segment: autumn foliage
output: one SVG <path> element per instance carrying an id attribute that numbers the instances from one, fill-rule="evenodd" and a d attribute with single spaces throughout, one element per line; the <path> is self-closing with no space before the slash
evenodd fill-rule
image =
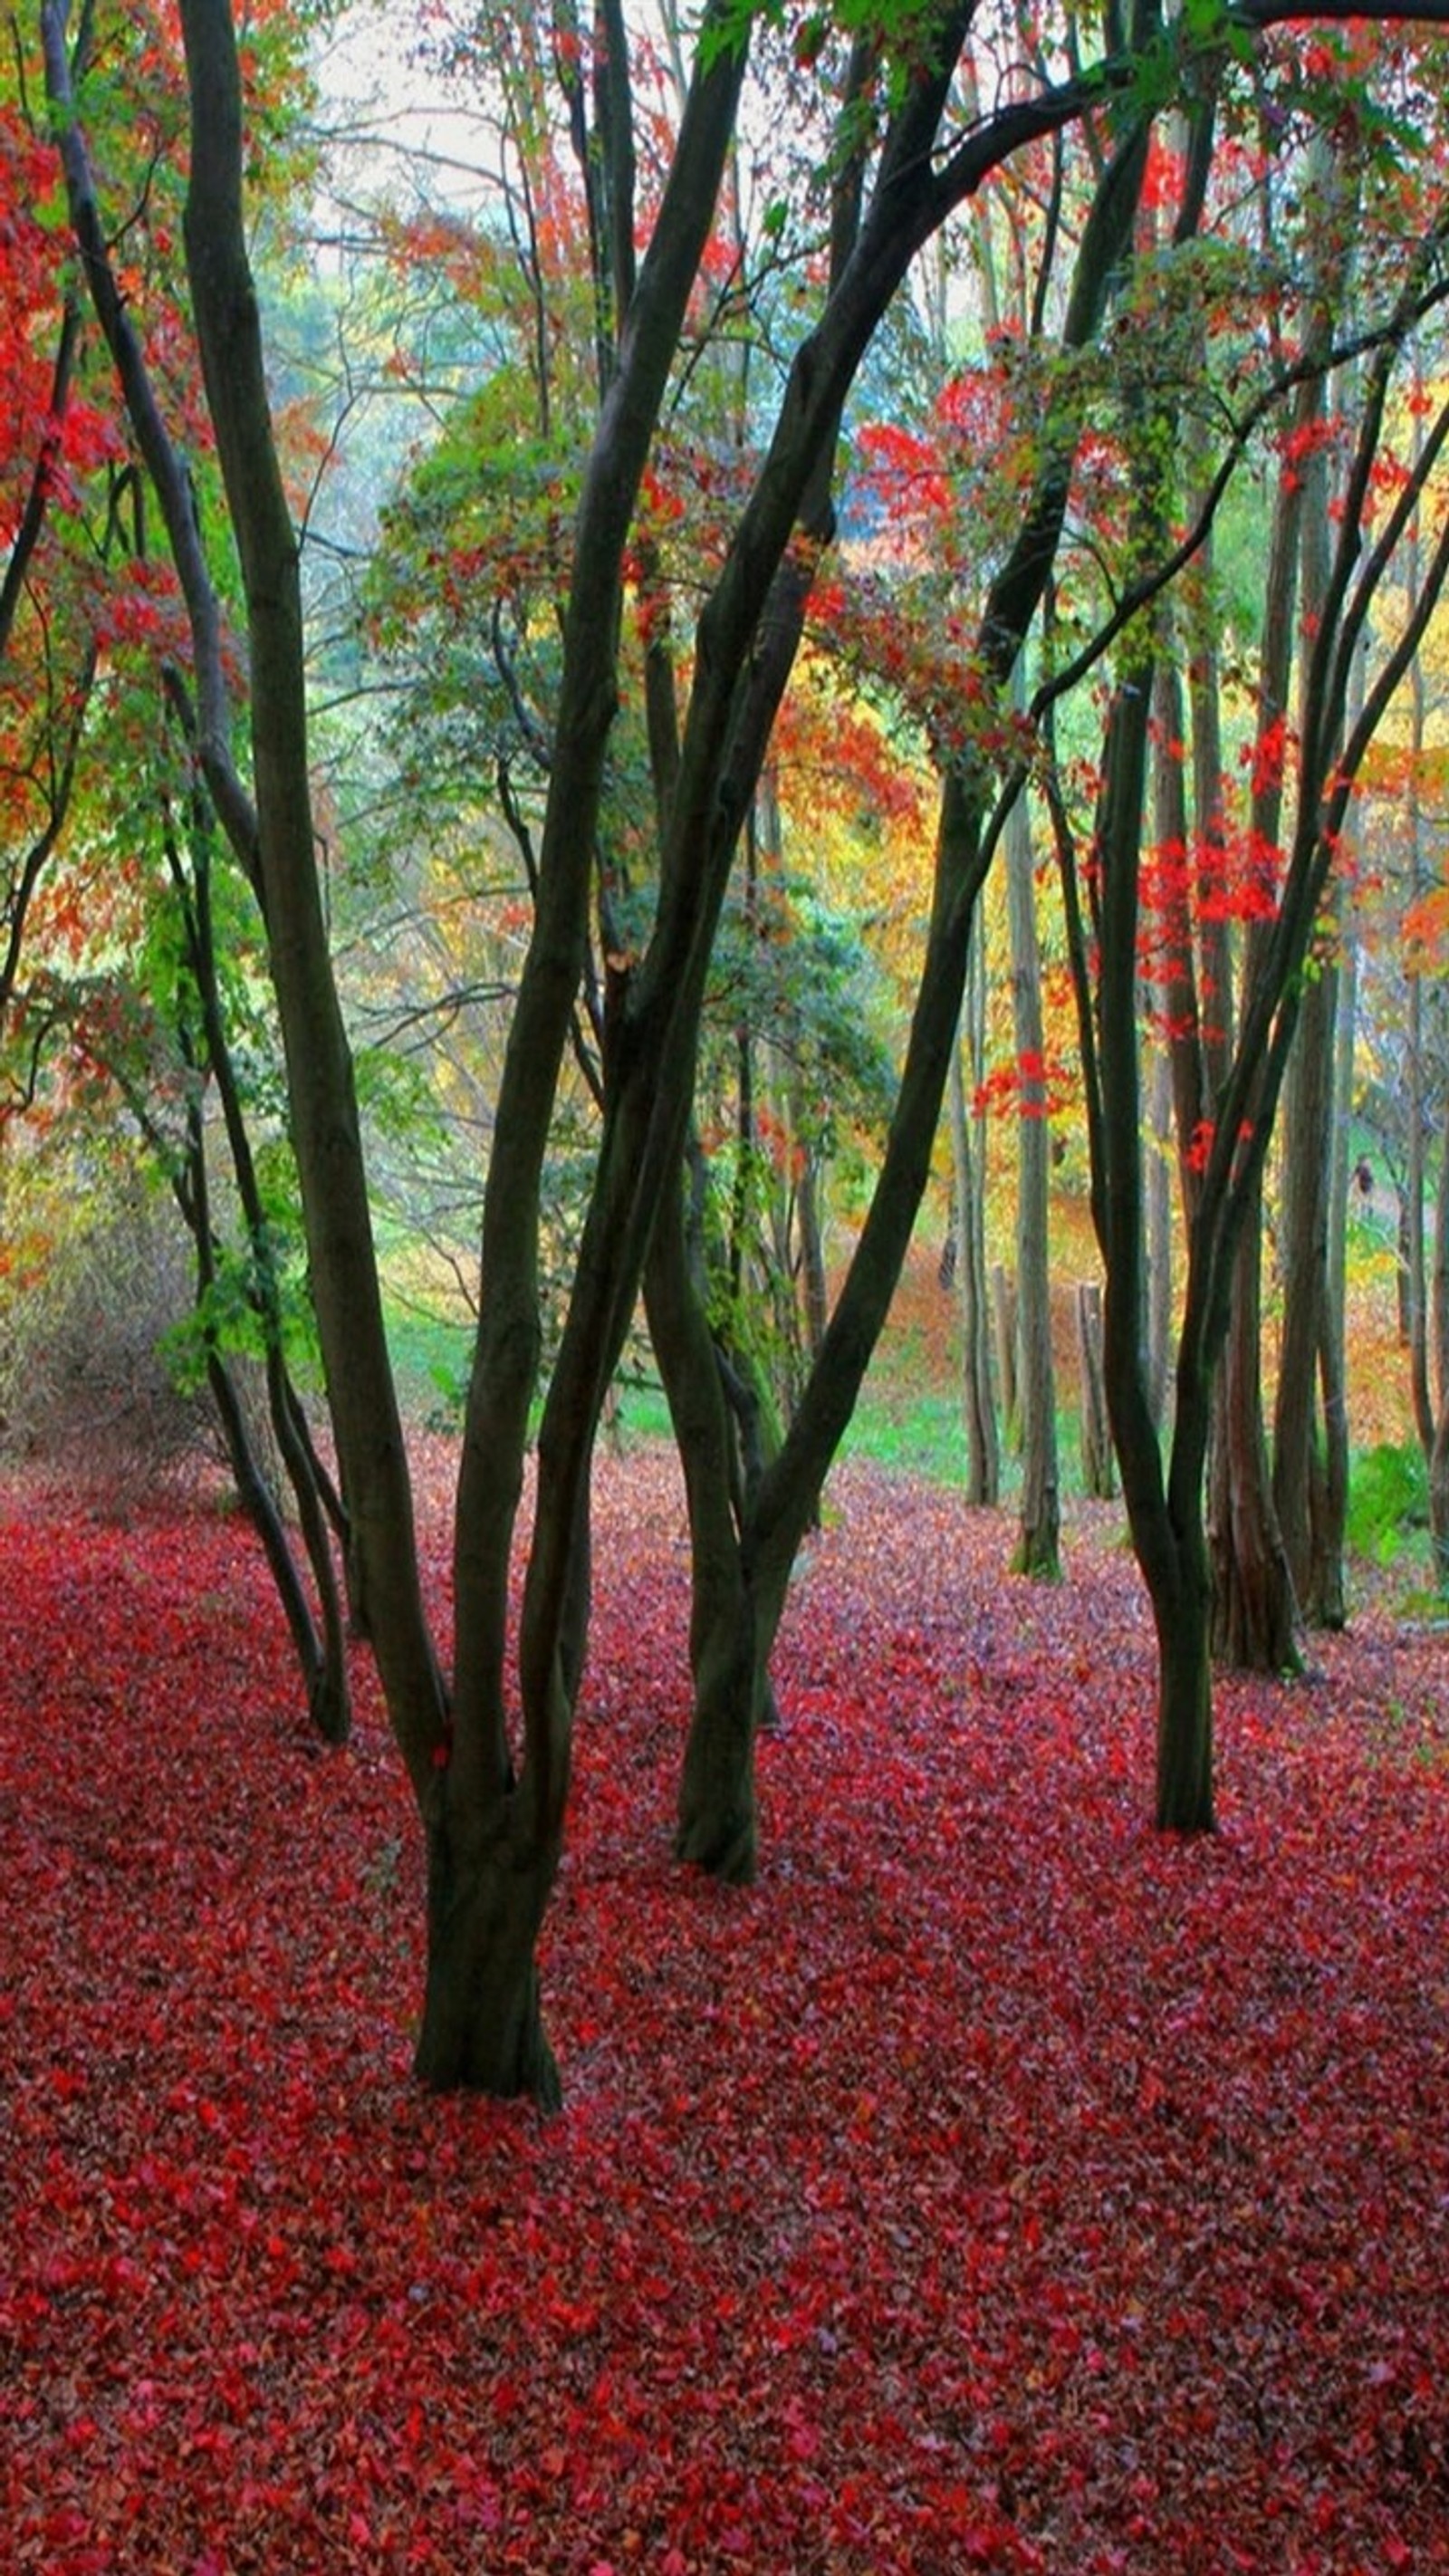
<path id="1" fill-rule="evenodd" d="M 1365 1617 L 1304 1686 L 1224 1683 L 1219 1836 L 1165 1842 L 1143 1816 L 1152 1649 L 1144 1602 L 1109 1512 L 1074 1533 L 1069 1583 L 1051 1592 L 1002 1580 L 995 1524 L 931 1490 L 841 1473 L 776 1660 L 785 1725 L 761 1750 L 766 1872 L 749 1892 L 682 1875 L 667 1859 L 689 1610 L 673 1468 L 635 1458 L 601 1478 L 602 1590 L 580 1721 L 572 1829 L 542 1966 L 571 2075 L 566 2116 L 421 2094 L 407 2080 L 422 1911 L 397 1754 L 366 1675 L 353 1748 L 327 1753 L 306 1733 L 250 1537 L 214 1510 L 105 1526 L 13 1494 L 6 1508 L 3 2067 L 0 2557 L 19 2576 L 228 2576 L 298 2567 L 559 2576 L 786 2569 L 839 2576 L 1277 2570 L 1320 2576 L 1449 2566 L 1449 1743 L 1434 1646 Z"/>

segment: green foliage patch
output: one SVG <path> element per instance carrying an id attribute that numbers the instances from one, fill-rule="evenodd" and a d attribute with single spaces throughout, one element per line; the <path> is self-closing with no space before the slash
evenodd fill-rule
<path id="1" fill-rule="evenodd" d="M 1428 1488 L 1426 1463 L 1418 1443 L 1380 1443 L 1355 1457 L 1351 1471 L 1346 1535 L 1351 1553 L 1380 1565 L 1393 1564 L 1409 1541 L 1428 1526 Z"/>

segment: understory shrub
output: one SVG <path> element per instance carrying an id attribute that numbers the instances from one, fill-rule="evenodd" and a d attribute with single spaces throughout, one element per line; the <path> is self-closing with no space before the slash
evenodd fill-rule
<path id="1" fill-rule="evenodd" d="M 1427 1467 L 1418 1443 L 1381 1443 L 1355 1456 L 1351 1469 L 1347 1532 L 1349 1549 L 1356 1555 L 1384 1566 L 1391 1564 L 1412 1537 L 1427 1528 L 1429 1516 Z"/>
<path id="2" fill-rule="evenodd" d="M 219 1456 L 219 1428 L 207 1387 L 179 1385 L 166 1347 L 195 1299 L 190 1243 L 170 1204 L 139 1175 L 109 1173 L 83 1193 L 49 1173 L 42 1180 L 30 1174 L 21 1193 L 7 1189 L 4 1213 L 5 1265 L 0 1280 L 0 1453 L 39 1464 L 64 1480 L 100 1486 L 120 1509 Z"/>

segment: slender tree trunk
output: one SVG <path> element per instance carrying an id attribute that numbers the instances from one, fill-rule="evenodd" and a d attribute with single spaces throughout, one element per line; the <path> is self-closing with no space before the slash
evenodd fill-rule
<path id="1" fill-rule="evenodd" d="M 812 1366 L 824 1337 L 829 1311 L 828 1283 L 820 1205 L 820 1189 L 815 1159 L 808 1150 L 803 1153 L 796 1194 L 796 1211 L 806 1367 Z"/>
<path id="2" fill-rule="evenodd" d="M 1160 1830 L 1188 1832 L 1213 1831 L 1215 1823 L 1213 1687 L 1211 1643 L 1212 1584 L 1199 1514 L 1194 1525 L 1175 1532 L 1173 1579 L 1150 1585 L 1159 1667 L 1155 1800 L 1156 1823 Z"/>
<path id="3" fill-rule="evenodd" d="M 991 1370 L 988 1281 L 986 1277 L 983 1174 L 972 1147 L 960 1042 L 953 1051 L 949 1081 L 949 1115 L 954 1177 L 956 1242 L 955 1273 L 961 1328 L 961 1388 L 967 1447 L 967 1497 L 972 1504 L 995 1507 L 1000 1493 L 1000 1452 Z M 973 970 L 968 968 L 967 1018 L 971 1016 Z M 972 956 L 979 955 L 979 923 Z"/>
<path id="4" fill-rule="evenodd" d="M 1435 1438 L 1435 1409 L 1430 1381 L 1428 1268 L 1425 1246 L 1425 1135 L 1427 1119 L 1423 1022 L 1423 978 L 1416 970 L 1407 977 L 1406 1047 L 1407 1135 L 1404 1176 L 1400 1191 L 1399 1260 L 1401 1335 L 1407 1346 L 1413 1416 L 1426 1463 Z"/>
<path id="5" fill-rule="evenodd" d="M 1076 1305 L 1081 1395 L 1081 1453 L 1084 1492 L 1093 1499 L 1110 1500 L 1115 1492 L 1113 1452 L 1105 1389 L 1103 1361 L 1103 1303 L 1097 1281 L 1078 1283 Z"/>
<path id="6" fill-rule="evenodd" d="M 1210 1525 L 1214 1596 L 1212 1631 L 1214 1653 L 1219 1661 L 1238 1670 L 1277 1673 L 1300 1671 L 1295 1593 L 1273 1505 L 1259 1375 L 1261 1344 L 1261 1191 L 1247 1217 L 1235 1269 L 1232 1313 L 1217 1388 Z"/>
<path id="7" fill-rule="evenodd" d="M 210 1354 L 209 1369 L 239 1492 L 267 1555 L 303 1672 L 311 1718 L 326 1740 L 340 1743 L 350 1731 L 351 1705 L 342 1599 L 334 1553 L 334 1538 L 346 1548 L 345 1514 L 323 1473 L 286 1360 L 282 1314 L 263 1200 L 228 1034 L 218 978 L 212 900 L 212 838 L 206 816 L 198 813 L 190 886 L 175 845 L 168 851 L 201 1011 L 207 1056 L 219 1099 L 235 1184 L 252 1256 L 251 1305 L 262 1335 L 271 1433 L 292 1494 L 318 1607 L 317 1624 L 305 1599 L 290 1542 L 253 1456 L 247 1429 L 219 1349 Z M 205 1136 L 198 1119 L 193 1144 L 195 1234 L 203 1290 L 212 1277 Z"/>
<path id="8" fill-rule="evenodd" d="M 1020 1452 L 1020 1403 L 1018 1379 L 1019 1341 L 1015 1279 L 1000 1262 L 992 1264 L 989 1282 L 991 1302 L 993 1342 L 1004 1432 L 1008 1445 Z"/>
<path id="9" fill-rule="evenodd" d="M 1283 1317 L 1274 1417 L 1273 1499 L 1297 1601 L 1311 1623 L 1325 1599 L 1342 1601 L 1342 1573 L 1324 1566 L 1326 1472 L 1324 1439 L 1318 1404 L 1321 1367 L 1333 1363 L 1326 1342 L 1330 1327 L 1329 1264 L 1337 1045 L 1338 973 L 1336 963 L 1324 957 L 1308 981 L 1284 1091 L 1280 1194 L 1282 1239 Z M 1312 628 L 1321 614 L 1329 573 L 1329 494 L 1325 459 L 1317 454 L 1305 464 L 1306 500 L 1300 532 L 1300 583 L 1304 621 Z M 1300 706 L 1300 732 L 1309 712 Z"/>
<path id="10" fill-rule="evenodd" d="M 754 1876 L 757 1855 L 754 1744 L 765 1688 L 754 1605 L 740 1541 L 739 1521 L 744 1499 L 731 1416 L 715 1342 L 698 1285 L 693 1193 L 680 1189 L 678 1211 L 665 1209 L 655 1229 L 643 1277 L 650 1338 L 663 1376 L 677 1446 L 685 1477 L 691 1548 L 690 1654 L 693 1686 L 692 1716 L 679 1790 L 676 1854 L 732 1883 L 744 1883 Z"/>
<path id="11" fill-rule="evenodd" d="M 1257 1181 L 1233 1268 L 1233 1312 L 1223 1364 L 1216 1421 L 1211 1514 L 1215 1649 L 1222 1660 L 1240 1669 L 1277 1673 L 1302 1669 L 1297 1642 L 1298 1608 L 1274 1500 L 1261 1394 L 1263 1186 Z M 1258 742 L 1248 820 L 1255 866 L 1267 901 L 1277 903 L 1282 866 L 1277 840 L 1282 826 L 1285 751 L 1269 748 L 1283 737 L 1291 672 L 1302 513 L 1301 487 L 1285 474 L 1276 497 L 1267 574 L 1256 710 Z M 1246 931 L 1242 1003 L 1246 1015 L 1263 967 L 1270 932 L 1262 919 L 1251 919 Z M 1311 428 L 1322 414 L 1322 389 L 1312 384 L 1300 395 L 1300 425 Z"/>
<path id="12" fill-rule="evenodd" d="M 1437 1408 L 1432 1439 L 1428 1449 L 1429 1513 L 1436 1585 L 1449 1595 L 1449 1366 L 1441 1346 L 1435 1389 Z M 1434 1227 L 1436 1280 L 1449 1275 L 1449 1096 L 1446 1097 L 1441 1130 Z"/>
<path id="13" fill-rule="evenodd" d="M 1105 1269 L 1103 1355 L 1106 1396 L 1134 1548 L 1151 1600 L 1158 1647 L 1156 1823 L 1163 1830 L 1205 1832 L 1214 1826 L 1209 1580 L 1201 1501 L 1212 1373 L 1187 1345 L 1196 1284 L 1190 1263 L 1187 1318 L 1180 1347 L 1171 1455 L 1166 1479 L 1148 1391 L 1144 1356 L 1145 1224 L 1140 1129 L 1140 1069 L 1137 1021 L 1140 860 L 1148 751 L 1151 669 L 1135 656 L 1117 690 L 1108 719 L 1096 836 L 1101 881 L 1097 907 L 1098 967 L 1095 1014 L 1075 869 L 1063 839 L 1063 879 L 1088 1085 L 1094 1216 Z"/>
<path id="14" fill-rule="evenodd" d="M 1174 1299 L 1173 1263 L 1172 1114 L 1172 1080 L 1167 1051 L 1159 1044 L 1153 1052 L 1149 1085 L 1149 1130 L 1144 1146 L 1148 1276 L 1147 1359 L 1149 1399 L 1155 1424 L 1165 1427 L 1171 1381 Z"/>
<path id="15" fill-rule="evenodd" d="M 1350 1475 L 1349 1420 L 1347 1385 L 1347 1230 L 1350 1187 L 1349 1114 L 1352 1102 L 1357 988 L 1357 951 L 1351 938 L 1344 943 L 1338 967 L 1335 1092 L 1338 1107 L 1331 1148 L 1327 1263 L 1319 1365 L 1323 1428 L 1323 1469 L 1313 1497 L 1314 1540 L 1306 1612 L 1311 1624 L 1329 1630 L 1343 1629 L 1348 1615 L 1345 1557 Z"/>
<path id="16" fill-rule="evenodd" d="M 1149 908 L 1147 979 L 1153 1038 L 1149 1084 L 1149 1130 L 1144 1144 L 1148 1271 L 1148 1389 L 1154 1422 L 1163 1427 L 1170 1397 L 1174 1314 L 1173 1249 L 1174 1121 L 1181 1134 L 1191 1136 L 1202 1114 L 1199 1009 L 1193 929 L 1189 900 L 1187 767 L 1182 680 L 1170 650 L 1159 665 L 1154 684 L 1153 810 L 1156 845 L 1154 889 Z"/>
<path id="17" fill-rule="evenodd" d="M 1019 1114 L 1017 1124 L 1017 1326 L 1019 1419 L 1023 1477 L 1017 1544 L 1012 1559 L 1012 1571 L 1052 1580 L 1060 1575 L 1060 1504 L 1049 1273 L 1049 1150 L 1034 859 L 1028 806 L 1023 792 L 1007 821 L 1005 854 L 1014 1032 L 1018 1063 Z"/>
<path id="18" fill-rule="evenodd" d="M 1328 1312 L 1328 1252 L 1337 972 L 1326 965 L 1305 992 L 1293 1060 L 1285 1087 L 1281 1209 L 1284 1309 L 1274 1416 L 1273 1497 L 1296 1598 L 1310 1617 L 1315 1594 L 1315 1488 L 1320 1486 L 1325 1466 L 1318 1411 L 1319 1371 Z"/>

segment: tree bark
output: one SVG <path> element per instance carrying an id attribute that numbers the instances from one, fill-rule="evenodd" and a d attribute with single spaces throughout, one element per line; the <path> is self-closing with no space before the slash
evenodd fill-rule
<path id="1" fill-rule="evenodd" d="M 1327 1271 L 1319 1365 L 1324 1445 L 1321 1484 L 1316 1484 L 1313 1501 L 1314 1544 L 1306 1611 L 1312 1625 L 1334 1632 L 1347 1623 L 1346 1535 L 1350 1488 L 1349 1409 L 1347 1387 L 1347 1234 L 1350 1187 L 1349 1114 L 1352 1106 L 1357 995 L 1357 956 L 1352 938 L 1344 942 L 1337 970 L 1338 986 L 1335 1093 L 1339 1108 L 1331 1145 Z"/>
<path id="2" fill-rule="evenodd" d="M 1214 1648 L 1220 1659 L 1236 1668 L 1275 1673 L 1302 1669 L 1297 1642 L 1298 1611 L 1289 1561 L 1279 1529 L 1265 1432 L 1261 1386 L 1262 1188 L 1258 1181 L 1238 1245 L 1233 1274 L 1233 1313 L 1221 1372 L 1213 1462 L 1212 1561 L 1216 1596 L 1213 1617 Z M 1284 474 L 1275 500 L 1267 572 L 1256 703 L 1258 749 L 1247 818 L 1262 900 L 1276 904 L 1282 860 L 1277 844 L 1282 823 L 1284 759 L 1267 755 L 1262 746 L 1284 727 L 1288 707 L 1303 509 L 1299 482 Z M 1269 917 L 1249 920 L 1244 943 L 1242 1009 L 1249 1010 L 1270 946 Z M 1298 425 L 1310 430 L 1322 414 L 1322 389 L 1313 383 L 1302 390 L 1297 407 Z"/>
<path id="3" fill-rule="evenodd" d="M 1022 1491 L 1012 1571 L 1053 1581 L 1060 1576 L 1060 1500 L 1049 1272 L 1049 1144 L 1034 859 L 1028 806 L 1023 792 L 1008 817 L 1004 849 L 1014 1031 L 1018 1068 L 1016 1253 L 1019 1428 L 1022 1463 Z M 1019 704 L 1022 696 L 1018 677 L 1012 693 Z"/>
<path id="4" fill-rule="evenodd" d="M 541 1843 L 513 1793 L 480 1839 L 476 1803 L 467 1792 L 450 1797 L 445 1784 L 427 1824 L 427 1948 L 423 2007 L 413 2066 L 419 2082 L 433 2090 L 477 2089 L 501 2098 L 531 2096 L 546 2113 L 560 2107 L 561 2087 L 557 2065 L 544 2029 L 536 1957 L 537 1938 L 557 1868 L 558 1843 Z"/>
<path id="5" fill-rule="evenodd" d="M 993 1264 L 989 1275 L 993 1342 L 1004 1432 L 1008 1445 L 1020 1449 L 1020 1401 L 1018 1381 L 1019 1338 L 1015 1279 L 1001 1263 Z"/>
<path id="6" fill-rule="evenodd" d="M 753 1744 L 768 1685 L 740 1528 L 746 1492 L 720 1360 L 699 1289 L 692 1193 L 685 1191 L 678 1210 L 665 1208 L 655 1229 L 643 1277 L 650 1338 L 660 1366 L 685 1479 L 690 1530 L 692 1715 L 679 1789 L 675 1853 L 730 1883 L 748 1883 L 758 1863 Z"/>
<path id="7" fill-rule="evenodd" d="M 1084 1492 L 1094 1499 L 1110 1500 L 1115 1492 L 1111 1433 L 1107 1410 L 1103 1366 L 1102 1294 L 1097 1282 L 1079 1282 L 1076 1294 L 1076 1315 L 1081 1387 L 1081 1449 Z"/>
<path id="8" fill-rule="evenodd" d="M 961 1391 L 967 1444 L 967 1498 L 974 1505 L 994 1507 L 1000 1496 L 1000 1454 L 995 1401 L 992 1385 L 988 1285 L 985 1260 L 984 1177 L 972 1148 L 961 1056 L 961 1040 L 953 1050 L 949 1079 L 949 1115 L 954 1177 L 956 1238 L 955 1279 L 959 1303 L 961 1338 Z M 972 968 L 968 965 L 967 1015 L 971 1010 Z M 979 922 L 972 944 L 973 959 L 979 955 Z"/>
<path id="9" fill-rule="evenodd" d="M 1232 1314 L 1218 1382 L 1211 1501 L 1211 1558 L 1214 1580 L 1212 1643 L 1216 1660 L 1235 1669 L 1269 1673 L 1300 1672 L 1296 1596 L 1273 1505 L 1260 1390 L 1260 1193 L 1245 1219 L 1244 1241 L 1235 1270 Z"/>
<path id="10" fill-rule="evenodd" d="M 1328 1267 L 1337 993 L 1337 969 L 1325 963 L 1305 993 L 1295 1052 L 1285 1089 L 1280 1215 L 1284 1300 L 1274 1418 L 1272 1491 L 1296 1600 L 1311 1619 L 1317 1588 L 1317 1514 L 1314 1501 L 1324 1475 L 1324 1453 L 1318 1403 L 1320 1362 L 1328 1323 Z"/>
<path id="11" fill-rule="evenodd" d="M 1336 960 L 1322 955 L 1311 968 L 1285 1087 L 1280 1209 L 1283 1316 L 1274 1416 L 1272 1492 L 1295 1597 L 1310 1624 L 1335 1604 L 1342 1622 L 1343 1566 L 1333 1564 L 1326 1520 L 1327 1487 L 1326 1434 L 1319 1411 L 1320 1375 L 1342 1383 L 1342 1356 L 1330 1346 L 1337 1310 L 1330 1296 L 1330 1228 L 1334 1212 L 1333 1189 L 1339 978 Z M 1302 615 L 1310 631 L 1320 615 L 1329 577 L 1329 493 L 1325 459 L 1320 455 L 1306 460 L 1300 544 Z M 1336 923 L 1342 907 L 1336 896 L 1332 908 Z"/>
<path id="12" fill-rule="evenodd" d="M 1190 1543 L 1179 1581 L 1152 1595 L 1159 1667 L 1155 1809 L 1157 1827 L 1163 1831 L 1210 1832 L 1215 1828 L 1213 1685 L 1209 1632 L 1212 1592 L 1208 1566 Z"/>
<path id="13" fill-rule="evenodd" d="M 1437 1411 L 1427 1455 L 1430 1531 L 1436 1585 L 1449 1596 L 1449 1374 L 1441 1355 L 1436 1380 Z M 1439 1146 L 1434 1231 L 1437 1277 L 1442 1263 L 1449 1267 L 1449 1096 L 1445 1099 Z"/>

